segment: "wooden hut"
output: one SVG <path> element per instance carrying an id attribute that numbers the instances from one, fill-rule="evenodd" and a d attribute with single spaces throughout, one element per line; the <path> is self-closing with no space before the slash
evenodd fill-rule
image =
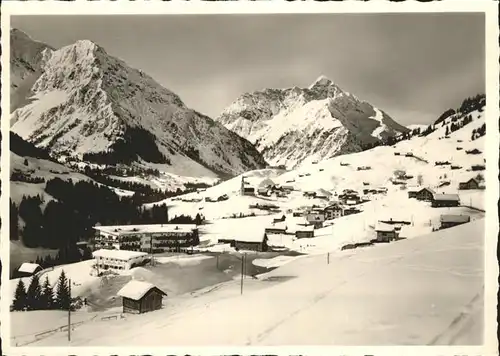
<path id="1" fill-rule="evenodd" d="M 117 295 L 122 297 L 123 309 L 123 313 L 132 313 L 139 314 L 160 309 L 161 309 L 163 296 L 167 296 L 167 294 L 151 283 L 134 280 L 130 280 L 123 288 L 118 291 Z"/>
<path id="2" fill-rule="evenodd" d="M 394 226 L 380 222 L 378 222 L 375 227 L 375 230 L 377 234 L 376 241 L 379 242 L 389 242 L 395 239 L 396 239 L 397 235 L 396 234 L 396 230 Z"/>
<path id="3" fill-rule="evenodd" d="M 469 181 L 459 183 L 459 189 L 462 190 L 466 190 L 479 189 L 479 182 L 474 178 L 472 178 L 468 180 Z"/>
<path id="4" fill-rule="evenodd" d="M 34 275 L 41 271 L 42 271 L 42 267 L 40 265 L 33 263 L 23 263 L 19 268 L 16 273 L 16 277 L 20 278 L 25 277 L 29 277 Z"/>
<path id="5" fill-rule="evenodd" d="M 434 194 L 433 199 L 431 205 L 433 207 L 456 207 L 460 205 L 460 200 L 458 195 L 456 194 Z"/>
<path id="6" fill-rule="evenodd" d="M 314 225 L 311 225 L 307 226 L 298 226 L 295 232 L 295 236 L 300 239 L 301 238 L 313 238 L 314 236 Z"/>
<path id="7" fill-rule="evenodd" d="M 440 228 L 443 229 L 452 227 L 470 222 L 470 216 L 466 215 L 441 215 L 440 220 Z"/>

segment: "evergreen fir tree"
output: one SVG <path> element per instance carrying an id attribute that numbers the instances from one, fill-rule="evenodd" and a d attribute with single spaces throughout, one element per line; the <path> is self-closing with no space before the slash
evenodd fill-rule
<path id="1" fill-rule="evenodd" d="M 49 282 L 48 276 L 46 276 L 46 278 L 43 284 L 42 288 L 41 301 L 41 305 L 43 309 L 52 309 L 54 306 L 54 292 L 52 287 Z"/>
<path id="2" fill-rule="evenodd" d="M 27 291 L 27 309 L 30 310 L 37 310 L 42 309 L 41 300 L 42 289 L 41 288 L 38 276 L 37 275 L 33 275 L 32 279 Z"/>
<path id="3" fill-rule="evenodd" d="M 58 280 L 55 301 L 55 308 L 63 310 L 68 310 L 70 303 L 69 282 L 67 278 L 66 277 L 64 270 L 63 270 Z"/>
<path id="4" fill-rule="evenodd" d="M 202 222 L 201 217 L 199 213 L 198 212 L 195 218 L 195 224 L 197 225 L 201 225 Z"/>
<path id="5" fill-rule="evenodd" d="M 24 283 L 21 278 L 19 281 L 16 287 L 14 299 L 13 304 L 13 309 L 17 311 L 23 310 L 26 308 L 27 300 L 27 295 Z"/>

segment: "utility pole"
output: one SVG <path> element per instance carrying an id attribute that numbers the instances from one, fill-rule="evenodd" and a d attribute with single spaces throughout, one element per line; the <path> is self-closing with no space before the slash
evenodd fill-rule
<path id="1" fill-rule="evenodd" d="M 329 264 L 330 258 L 330 254 L 328 251 L 327 256 L 327 264 Z"/>
<path id="2" fill-rule="evenodd" d="M 153 237 L 151 234 L 150 239 L 150 246 L 151 262 L 151 266 L 155 265 L 154 264 L 153 249 Z"/>
<path id="3" fill-rule="evenodd" d="M 68 290 L 69 292 L 68 305 L 68 341 L 71 341 L 71 279 L 69 279 L 68 282 L 69 282 L 69 286 Z"/>
<path id="4" fill-rule="evenodd" d="M 242 255 L 242 260 L 241 258 L 242 263 L 241 268 L 241 296 L 243 293 L 243 279 L 244 273 L 243 275 L 244 271 L 244 263 L 245 255 Z"/>
<path id="5" fill-rule="evenodd" d="M 216 262 L 217 270 L 219 270 L 219 256 L 217 253 L 216 258 Z"/>

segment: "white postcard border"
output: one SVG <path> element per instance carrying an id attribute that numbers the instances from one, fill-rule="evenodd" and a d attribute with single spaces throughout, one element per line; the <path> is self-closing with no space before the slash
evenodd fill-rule
<path id="1" fill-rule="evenodd" d="M 9 241 L 7 237 L 9 229 L 9 174 L 10 170 L 9 147 L 9 101 L 10 95 L 9 76 L 9 36 L 11 15 L 51 15 L 91 14 L 118 15 L 151 14 L 218 14 L 251 13 L 258 14 L 281 13 L 323 13 L 327 12 L 344 13 L 453 12 L 485 12 L 486 50 L 486 115 L 489 119 L 486 137 L 486 178 L 488 194 L 486 198 L 485 259 L 485 340 L 483 346 L 438 346 L 434 347 L 418 346 L 295 346 L 269 347 L 164 347 L 160 348 L 146 347 L 11 347 L 10 342 L 10 298 L 0 298 L 1 328 L 3 355 L 66 355 L 70 354 L 87 355 L 212 355 L 234 354 L 249 355 L 265 354 L 288 355 L 450 355 L 495 355 L 498 349 L 496 311 L 497 313 L 498 267 L 496 251 L 499 224 L 497 206 L 499 191 L 498 179 L 499 143 L 499 92 L 498 5 L 493 1 L 447 1 L 424 3 L 409 1 L 398 3 L 383 1 L 358 2 L 354 1 L 337 2 L 288 1 L 246 1 L 222 2 L 180 1 L 164 2 L 152 1 L 104 2 L 77 1 L 72 2 L 46 1 L 21 2 L 17 1 L 7 1 L 2 4 L 1 23 L 2 35 L 2 94 L 1 98 L 2 112 L 1 128 L 2 132 L 1 183 L 2 190 L 0 215 L 2 220 L 0 245 L 2 266 L 2 276 L 1 295 L 9 294 Z"/>

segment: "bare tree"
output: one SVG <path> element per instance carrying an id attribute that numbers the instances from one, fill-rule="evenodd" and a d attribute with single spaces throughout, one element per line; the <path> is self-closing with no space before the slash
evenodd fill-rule
<path id="1" fill-rule="evenodd" d="M 423 177 L 420 173 L 417 177 L 417 182 L 420 187 L 423 183 Z"/>

